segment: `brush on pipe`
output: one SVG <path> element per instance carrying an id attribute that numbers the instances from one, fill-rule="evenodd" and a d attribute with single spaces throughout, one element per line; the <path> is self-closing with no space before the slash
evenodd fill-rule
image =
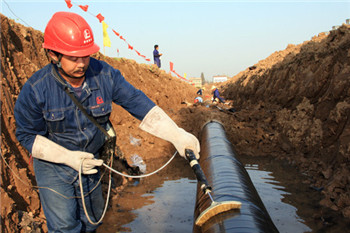
<path id="1" fill-rule="evenodd" d="M 241 207 L 241 202 L 235 201 L 230 201 L 216 202 L 211 195 L 211 193 L 212 189 L 207 180 L 199 164 L 193 151 L 189 149 L 185 150 L 186 157 L 189 162 L 191 167 L 194 172 L 202 190 L 206 195 L 208 195 L 212 202 L 211 205 L 200 214 L 195 221 L 195 225 L 201 226 L 211 218 L 221 213 L 234 209 L 240 209 Z"/>

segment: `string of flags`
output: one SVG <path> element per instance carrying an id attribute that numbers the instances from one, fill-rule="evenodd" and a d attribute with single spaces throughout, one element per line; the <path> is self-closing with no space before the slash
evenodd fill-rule
<path id="1" fill-rule="evenodd" d="M 101 24 L 102 22 L 103 36 L 103 46 L 106 47 L 111 47 L 111 42 L 109 36 L 107 32 L 108 24 L 105 23 L 105 18 L 100 12 L 96 15 L 88 11 L 89 6 L 87 5 L 78 5 L 78 7 L 82 9 L 85 12 L 89 13 L 98 19 Z M 128 48 L 129 49 L 135 51 L 136 54 L 144 59 L 150 63 L 151 59 L 142 54 L 131 45 L 130 45 L 124 37 L 118 32 L 113 29 L 112 28 L 113 33 L 127 44 Z M 170 64 L 170 71 L 172 72 L 179 77 L 179 78 L 188 82 L 186 78 L 186 72 L 183 77 L 177 73 L 174 69 L 174 65 L 171 61 Z M 72 1 L 73 0 L 65 0 L 66 4 L 69 9 L 73 6 Z M 119 55 L 119 49 L 117 49 L 118 57 Z"/>
<path id="2" fill-rule="evenodd" d="M 108 25 L 103 21 L 102 20 L 103 34 L 103 45 L 106 47 L 111 47 L 111 42 L 109 36 L 107 32 Z"/>
<path id="3" fill-rule="evenodd" d="M 99 12 L 96 16 L 93 14 L 99 21 L 101 24 L 102 22 L 103 36 L 103 45 L 106 47 L 111 47 L 111 42 L 109 36 L 107 32 L 107 28 L 109 27 L 105 22 L 105 17 L 100 13 Z M 124 37 L 119 33 L 113 29 L 112 30 L 117 37 L 118 37 L 126 43 L 128 47 L 128 49 L 135 51 L 137 55 L 149 62 L 151 61 L 151 59 L 142 54 L 133 47 L 135 46 L 130 45 Z M 91 14 L 88 10 L 89 6 L 87 5 L 78 5 L 78 7 L 82 9 L 82 10 Z M 71 0 L 65 0 L 66 3 L 68 8 L 71 8 L 73 5 Z"/>
<path id="4" fill-rule="evenodd" d="M 174 65 L 173 62 L 171 62 L 169 63 L 170 69 L 170 71 L 174 73 L 176 75 L 181 79 L 186 80 L 184 81 L 188 81 L 186 78 L 186 72 L 184 75 L 184 77 L 183 77 L 177 73 L 174 69 Z"/>

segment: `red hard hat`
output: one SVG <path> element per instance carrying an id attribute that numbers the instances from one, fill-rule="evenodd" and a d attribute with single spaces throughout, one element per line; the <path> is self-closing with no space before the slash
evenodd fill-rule
<path id="1" fill-rule="evenodd" d="M 64 55 L 82 57 L 90 55 L 99 51 L 99 47 L 94 41 L 93 33 L 90 26 L 88 24 L 80 15 L 74 13 L 68 12 L 56 12 L 52 17 L 48 23 L 45 30 L 43 48 L 49 49 L 60 53 Z"/>

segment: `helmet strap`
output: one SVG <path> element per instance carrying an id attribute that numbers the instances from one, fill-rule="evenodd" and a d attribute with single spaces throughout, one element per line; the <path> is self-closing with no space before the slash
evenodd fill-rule
<path id="1" fill-rule="evenodd" d="M 53 52 L 51 53 L 55 54 L 58 59 L 59 60 L 52 59 L 54 58 L 50 55 L 52 63 L 56 65 L 57 65 L 58 68 L 61 68 L 62 67 L 61 62 L 60 62 L 63 56 L 64 55 L 60 53 L 53 50 L 48 50 L 48 52 Z"/>
<path id="2" fill-rule="evenodd" d="M 60 54 L 58 56 L 58 61 L 56 62 L 57 61 L 53 61 L 57 63 L 56 64 L 58 68 L 63 70 L 62 67 L 61 60 L 63 56 L 64 55 Z"/>

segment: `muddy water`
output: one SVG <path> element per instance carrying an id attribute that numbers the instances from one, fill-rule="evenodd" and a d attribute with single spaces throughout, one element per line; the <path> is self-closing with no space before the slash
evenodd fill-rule
<path id="1" fill-rule="evenodd" d="M 145 232 L 149 233 L 174 232 L 192 232 L 193 220 L 193 216 L 196 194 L 196 181 L 191 169 L 186 161 L 177 155 L 175 158 L 168 166 L 158 173 L 149 177 L 140 179 L 135 179 L 115 198 L 111 200 L 111 205 L 104 219 L 104 223 L 100 227 L 97 232 L 99 233 L 116 232 Z M 167 161 L 162 159 L 150 161 L 146 161 L 147 169 L 146 173 L 151 172 L 162 166 Z"/>
<path id="2" fill-rule="evenodd" d="M 322 198 L 321 191 L 314 188 L 308 177 L 297 172 L 296 168 L 284 161 L 266 158 L 239 156 L 238 158 L 245 166 L 255 187 L 259 194 L 275 225 L 281 233 L 293 233 L 304 232 L 331 233 L 350 232 L 350 226 L 348 221 L 347 221 L 334 211 L 322 207 L 318 204 Z"/>
<path id="3" fill-rule="evenodd" d="M 150 233 L 157 232 L 192 232 L 196 189 L 196 181 L 187 162 L 177 156 L 169 166 L 159 173 L 150 177 L 134 180 L 116 198 L 112 199 L 110 208 L 105 217 L 103 225 L 99 228 L 98 233 L 115 232 L 145 232 Z M 325 222 L 320 219 L 317 213 L 321 210 L 318 204 L 321 197 L 319 191 L 311 189 L 310 185 L 304 184 L 305 177 L 301 176 L 289 165 L 279 161 L 257 158 L 245 158 L 238 158 L 245 166 L 263 202 L 276 226 L 281 233 L 324 232 L 345 232 L 340 229 L 347 229 L 345 224 L 339 222 L 335 225 L 324 226 Z M 155 160 L 146 162 L 148 172 L 160 167 L 165 161 Z"/>
<path id="4" fill-rule="evenodd" d="M 256 164 L 245 164 L 245 167 L 254 184 L 254 185 L 260 196 L 270 216 L 277 228 L 280 232 L 301 233 L 305 232 L 309 232 L 312 230 L 305 223 L 305 222 L 297 213 L 297 208 L 291 203 L 286 203 L 281 200 L 285 197 L 291 195 L 286 189 L 280 182 L 276 180 L 271 171 L 261 170 L 262 165 Z"/>

